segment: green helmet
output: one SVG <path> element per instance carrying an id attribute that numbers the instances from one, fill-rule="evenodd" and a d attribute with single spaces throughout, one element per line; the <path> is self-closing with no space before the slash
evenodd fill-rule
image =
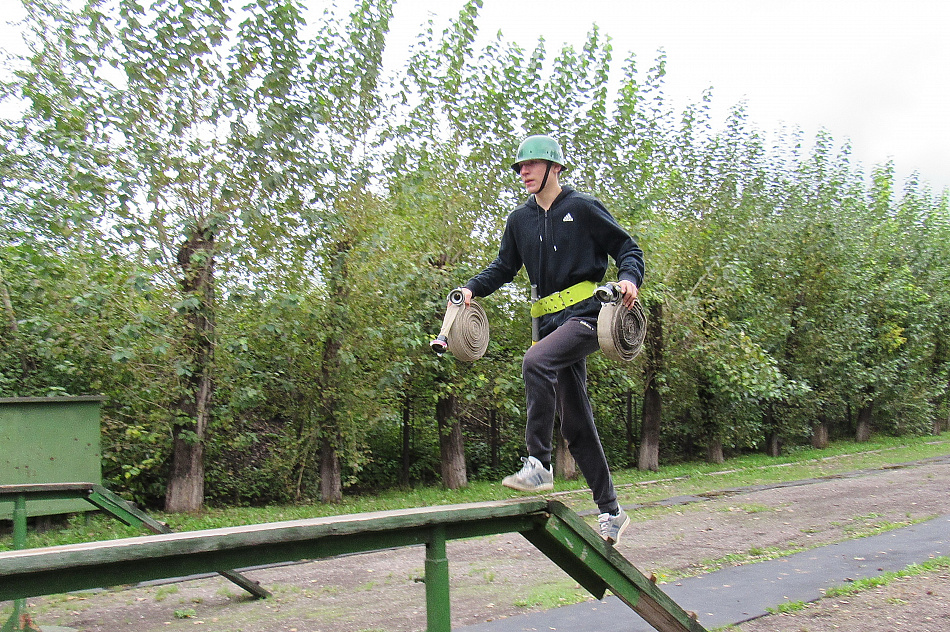
<path id="1" fill-rule="evenodd" d="M 547 160 L 555 163 L 561 166 L 562 170 L 566 170 L 565 160 L 559 143 L 553 138 L 547 135 L 534 135 L 528 137 L 520 144 L 515 161 L 511 167 L 516 173 L 520 171 L 520 163 L 529 160 Z"/>

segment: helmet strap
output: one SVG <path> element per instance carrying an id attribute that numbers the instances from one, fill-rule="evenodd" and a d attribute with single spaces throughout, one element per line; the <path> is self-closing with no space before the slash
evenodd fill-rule
<path id="1" fill-rule="evenodd" d="M 538 194 L 543 190 L 547 182 L 553 163 L 550 159 L 547 163 L 546 170 L 541 184 L 538 190 Z"/>

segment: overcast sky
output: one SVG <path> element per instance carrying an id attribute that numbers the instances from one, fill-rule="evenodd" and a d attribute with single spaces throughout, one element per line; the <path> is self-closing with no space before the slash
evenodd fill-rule
<path id="1" fill-rule="evenodd" d="M 828 130 L 839 144 L 850 139 L 855 159 L 866 168 L 893 159 L 900 179 L 915 170 L 938 191 L 950 184 L 950 2 L 934 0 L 551 0 L 538 1 L 485 0 L 478 21 L 482 44 L 500 30 L 506 39 L 530 50 L 542 35 L 550 55 L 566 43 L 580 50 L 593 23 L 612 39 L 616 70 L 629 52 L 636 53 L 642 71 L 648 69 L 661 47 L 667 55 L 666 93 L 675 105 L 698 101 L 704 89 L 713 87 L 714 104 L 723 111 L 745 101 L 751 123 L 768 133 L 784 125 L 803 129 L 809 139 L 820 129 Z M 408 49 L 429 18 L 433 19 L 439 33 L 456 14 L 465 0 L 395 0 L 395 15 L 388 44 L 392 56 Z M 16 0 L 0 0 L 1 20 L 14 18 L 22 12 Z M 16 33 L 5 27 L 0 33 L 5 49 Z M 314 10 L 329 4 L 329 0 L 304 0 Z M 348 8 L 347 0 L 337 0 L 339 7 Z"/>
<path id="2" fill-rule="evenodd" d="M 675 104 L 699 101 L 704 89 L 713 87 L 714 103 L 724 111 L 744 100 L 751 122 L 768 133 L 784 125 L 801 128 L 811 139 L 820 128 L 829 131 L 839 144 L 850 139 L 855 160 L 867 168 L 893 158 L 900 178 L 915 170 L 937 190 L 950 186 L 950 2 L 933 0 L 551 0 L 540 2 L 485 0 L 478 24 L 483 38 L 492 38 L 500 29 L 506 39 L 529 49 L 543 34 L 549 54 L 567 43 L 580 50 L 593 23 L 612 38 L 616 68 L 631 51 L 636 54 L 642 71 L 648 69 L 661 47 L 667 55 L 666 93 Z M 407 47 L 429 15 L 441 26 L 458 12 L 465 0 L 399 0 L 396 5 L 390 46 Z"/>

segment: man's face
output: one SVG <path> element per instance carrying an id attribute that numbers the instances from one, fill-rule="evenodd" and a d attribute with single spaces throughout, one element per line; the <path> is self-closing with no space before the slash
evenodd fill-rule
<path id="1" fill-rule="evenodd" d="M 519 174 L 527 192 L 531 194 L 535 194 L 539 191 L 543 181 L 548 162 L 543 160 L 527 160 L 520 163 L 520 167 Z M 556 181 L 557 174 L 561 168 L 557 165 L 553 163 L 548 178 L 549 183 Z"/>

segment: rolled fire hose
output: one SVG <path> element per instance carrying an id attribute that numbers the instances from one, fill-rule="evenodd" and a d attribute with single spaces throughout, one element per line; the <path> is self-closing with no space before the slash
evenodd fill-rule
<path id="1" fill-rule="evenodd" d="M 489 339 L 489 328 L 487 316 L 483 309 L 476 301 L 472 300 L 470 306 L 464 305 L 464 296 L 459 288 L 449 293 L 448 304 L 441 329 L 437 338 L 430 343 L 430 347 L 441 357 L 447 350 L 460 360 L 470 362 L 481 358 L 486 352 Z"/>
<path id="2" fill-rule="evenodd" d="M 616 284 L 610 283 L 596 289 L 593 295 L 603 303 L 598 318 L 598 339 L 601 350 L 608 357 L 614 360 L 627 362 L 635 358 L 642 349 L 646 332 L 646 316 L 639 301 L 635 302 L 633 308 L 627 309 L 621 302 L 622 295 Z"/>

